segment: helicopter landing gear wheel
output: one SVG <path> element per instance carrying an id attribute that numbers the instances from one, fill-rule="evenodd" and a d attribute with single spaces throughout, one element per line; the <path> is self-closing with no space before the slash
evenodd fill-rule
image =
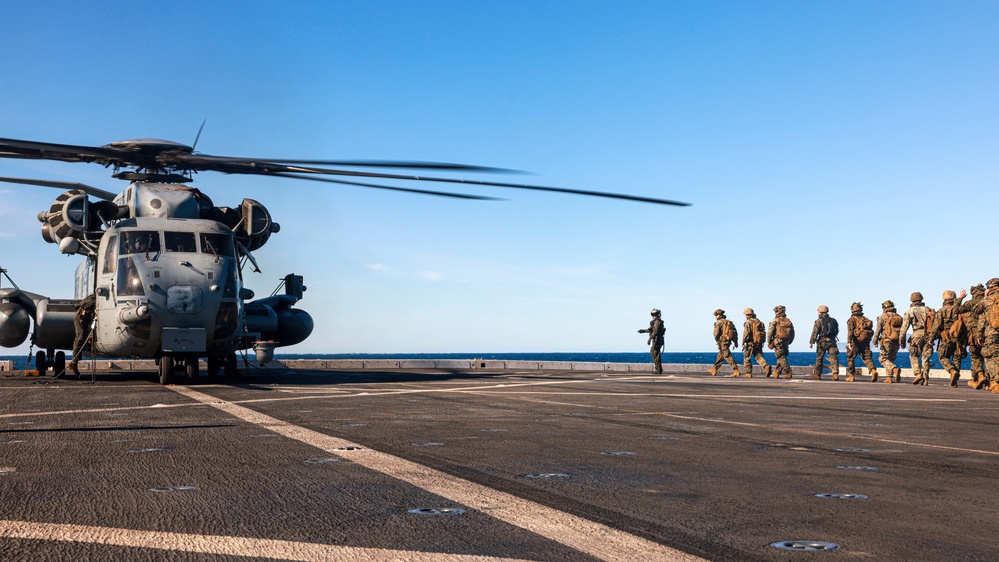
<path id="1" fill-rule="evenodd" d="M 233 353 L 226 356 L 224 366 L 224 372 L 226 376 L 230 376 L 237 377 L 242 376 L 238 366 L 238 362 L 237 355 Z"/>
<path id="2" fill-rule="evenodd" d="M 216 380 L 222 367 L 223 360 L 221 357 L 209 356 L 206 361 L 207 365 L 207 376 L 209 380 Z"/>
<path id="3" fill-rule="evenodd" d="M 35 358 L 35 364 L 37 372 L 40 376 L 44 376 L 48 368 L 48 362 L 46 356 L 46 352 L 41 350 L 36 353 Z"/>
<path id="4" fill-rule="evenodd" d="M 59 376 L 65 374 L 66 364 L 66 355 L 64 351 L 58 351 L 55 355 L 53 365 L 53 376 Z"/>
<path id="5" fill-rule="evenodd" d="M 165 385 L 170 384 L 172 378 L 172 374 L 174 363 L 173 357 L 165 355 L 160 358 L 159 369 L 159 381 L 161 385 Z"/>
<path id="6" fill-rule="evenodd" d="M 184 364 L 187 381 L 190 385 L 196 383 L 200 373 L 200 366 L 198 356 L 187 357 Z"/>

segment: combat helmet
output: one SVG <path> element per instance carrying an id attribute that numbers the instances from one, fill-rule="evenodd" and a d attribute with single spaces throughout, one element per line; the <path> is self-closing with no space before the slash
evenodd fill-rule
<path id="1" fill-rule="evenodd" d="M 882 308 L 885 310 L 892 309 L 896 308 L 892 300 L 887 300 L 882 303 Z"/>
<path id="2" fill-rule="evenodd" d="M 651 315 L 656 316 L 660 315 L 661 313 L 661 311 L 657 308 L 653 308 L 651 311 Z"/>
<path id="3" fill-rule="evenodd" d="M 987 289 L 992 289 L 999 288 L 999 278 L 991 278 L 986 284 Z"/>
<path id="4" fill-rule="evenodd" d="M 786 307 L 783 305 L 778 305 L 772 310 L 776 313 L 782 313 L 786 312 Z"/>
<path id="5" fill-rule="evenodd" d="M 910 296 L 910 302 L 914 302 L 913 303 L 922 301 L 923 297 L 921 293 L 921 292 L 916 291 L 918 292 L 913 292 Z"/>
<path id="6" fill-rule="evenodd" d="M 851 304 L 851 312 L 861 312 L 863 311 L 863 307 L 862 303 L 858 302 L 855 302 Z"/>
<path id="7" fill-rule="evenodd" d="M 978 294 L 982 294 L 985 292 L 985 288 L 983 284 L 978 284 L 972 287 L 971 288 L 971 293 L 974 295 Z"/>
<path id="8" fill-rule="evenodd" d="M 725 315 L 725 311 L 722 309 L 716 309 L 713 314 L 716 316 L 723 316 Z"/>
<path id="9" fill-rule="evenodd" d="M 955 291 L 951 290 L 947 290 L 943 292 L 942 297 L 945 301 L 947 300 L 951 300 L 956 299 L 957 296 Z"/>
<path id="10" fill-rule="evenodd" d="M 751 315 L 749 316 L 755 315 L 755 313 L 753 309 L 751 308 L 745 308 L 743 312 L 744 315 Z"/>

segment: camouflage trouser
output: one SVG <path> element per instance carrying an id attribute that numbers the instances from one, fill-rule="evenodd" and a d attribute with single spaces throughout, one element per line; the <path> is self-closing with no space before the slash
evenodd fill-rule
<path id="1" fill-rule="evenodd" d="M 933 346 L 931 341 L 928 345 L 925 340 L 925 333 L 922 329 L 913 333 L 909 340 L 909 347 L 910 363 L 914 376 L 920 376 L 925 373 L 928 374 L 930 361 L 933 351 Z"/>
<path id="2" fill-rule="evenodd" d="M 890 340 L 886 338 L 881 341 L 879 361 L 886 370 L 890 376 L 892 371 L 897 367 L 895 361 L 899 348 L 899 342 L 896 340 Z"/>
<path id="3" fill-rule="evenodd" d="M 985 335 L 985 340 L 982 347 L 982 354 L 985 359 L 985 366 L 987 375 L 990 380 L 994 382 L 999 382 L 999 333 L 994 333 Z"/>
<path id="4" fill-rule="evenodd" d="M 971 371 L 973 375 L 982 375 L 985 371 L 985 367 L 984 358 L 982 353 L 983 349 L 981 345 L 973 342 L 969 343 L 968 350 L 971 360 Z"/>
<path id="5" fill-rule="evenodd" d="M 93 320 L 93 315 L 89 314 L 78 315 L 74 316 L 75 337 L 73 345 L 72 359 L 80 359 L 86 351 L 86 344 L 91 335 Z"/>
<path id="6" fill-rule="evenodd" d="M 847 370 L 848 374 L 852 375 L 856 374 L 855 361 L 859 355 L 870 372 L 873 373 L 876 368 L 873 359 L 873 355 L 870 346 L 870 342 L 862 342 L 850 345 L 847 349 Z"/>
<path id="7" fill-rule="evenodd" d="M 792 373 L 791 368 L 787 360 L 789 349 L 789 345 L 779 340 L 773 342 L 773 348 L 776 358 L 776 376 L 778 377 L 785 376 L 790 377 Z"/>
<path id="8" fill-rule="evenodd" d="M 959 372 L 962 358 L 963 360 L 963 351 L 956 341 L 946 341 L 941 339 L 938 345 L 937 350 L 938 358 L 942 367 L 949 373 Z"/>
<path id="9" fill-rule="evenodd" d="M 723 362 L 727 362 L 732 366 L 733 370 L 738 370 L 738 365 L 730 351 L 731 342 L 727 340 L 722 340 L 717 342 L 719 351 L 713 368 L 716 370 L 721 366 Z"/>
<path id="10" fill-rule="evenodd" d="M 839 373 L 838 348 L 835 342 L 832 338 L 822 337 L 815 343 L 816 349 L 816 362 L 812 372 L 817 375 L 821 375 L 823 367 L 823 363 L 826 355 L 828 352 L 830 368 L 834 377 L 838 377 Z"/>
<path id="11" fill-rule="evenodd" d="M 752 360 L 755 359 L 758 364 L 765 369 L 768 365 L 768 364 L 763 355 L 763 344 L 751 344 L 744 345 L 744 366 L 746 373 L 751 374 L 753 369 Z"/>
<path id="12" fill-rule="evenodd" d="M 650 354 L 653 360 L 654 364 L 654 369 L 655 373 L 662 373 L 663 371 L 662 367 L 661 352 L 661 346 L 655 346 L 650 349 Z"/>

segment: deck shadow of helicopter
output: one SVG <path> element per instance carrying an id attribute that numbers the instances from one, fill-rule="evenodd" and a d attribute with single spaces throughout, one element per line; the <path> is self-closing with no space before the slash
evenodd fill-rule
<path id="1" fill-rule="evenodd" d="M 254 390 L 273 390 L 269 384 L 293 384 L 303 386 L 316 385 L 402 383 L 429 382 L 452 380 L 487 380 L 507 376 L 502 372 L 473 372 L 461 369 L 436 369 L 424 372 L 385 370 L 355 371 L 296 369 L 269 369 L 256 367 L 245 371 L 241 369 L 239 375 L 221 375 L 214 377 L 199 376 L 196 380 L 189 380 L 179 377 L 176 383 L 182 385 L 225 385 Z M 136 382 L 158 384 L 158 372 L 154 370 L 140 370 L 118 371 L 99 370 L 94 373 L 81 367 L 81 376 L 70 373 L 34 380 L 34 384 L 71 383 L 89 384 L 100 383 L 123 384 Z"/>
<path id="2" fill-rule="evenodd" d="M 505 376 L 505 373 L 494 372 L 490 373 L 474 372 L 458 369 L 436 369 L 424 372 L 378 370 L 362 371 L 316 370 L 296 369 L 294 370 L 273 370 L 258 372 L 216 381 L 221 384 L 230 384 L 244 389 L 259 390 L 276 390 L 259 384 L 294 384 L 300 386 L 323 386 L 343 384 L 372 384 L 434 382 L 450 380 L 486 380 Z"/>

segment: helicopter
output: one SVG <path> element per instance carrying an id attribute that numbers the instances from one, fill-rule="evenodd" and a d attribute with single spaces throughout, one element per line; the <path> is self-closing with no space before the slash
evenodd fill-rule
<path id="1" fill-rule="evenodd" d="M 689 205 L 683 202 L 625 194 L 450 177 L 414 175 L 364 169 L 431 170 L 468 173 L 506 173 L 514 170 L 460 164 L 410 161 L 301 160 L 215 156 L 196 152 L 193 145 L 148 138 L 119 141 L 100 146 L 82 146 L 0 138 L 0 157 L 100 164 L 113 170 L 112 177 L 130 183 L 118 194 L 80 183 L 0 176 L 2 182 L 64 189 L 47 210 L 38 213 L 43 238 L 65 255 L 85 257 L 76 270 L 74 299 L 55 299 L 22 290 L 0 269 L 13 287 L 0 288 L 0 346 L 11 348 L 23 344 L 30 335 L 38 374 L 66 372 L 66 351 L 73 350 L 78 330 L 74 320 L 80 303 L 93 296 L 93 319 L 86 353 L 91 357 L 155 359 L 161 384 L 173 383 L 181 372 L 190 383 L 200 376 L 200 358 L 206 360 L 208 378 L 236 371 L 237 352 L 253 349 L 260 364 L 272 361 L 274 348 L 295 345 L 310 337 L 315 322 L 307 312 L 295 307 L 305 293 L 304 276 L 289 274 L 281 281 L 285 292 L 254 300 L 255 294 L 243 285 L 244 269 L 260 270 L 253 254 L 281 229 L 263 204 L 245 197 L 237 207 L 217 206 L 203 191 L 189 186 L 196 173 L 204 171 L 289 178 L 470 200 L 495 200 L 489 196 L 371 183 L 366 180 L 424 182 L 534 190 L 678 206 Z"/>

